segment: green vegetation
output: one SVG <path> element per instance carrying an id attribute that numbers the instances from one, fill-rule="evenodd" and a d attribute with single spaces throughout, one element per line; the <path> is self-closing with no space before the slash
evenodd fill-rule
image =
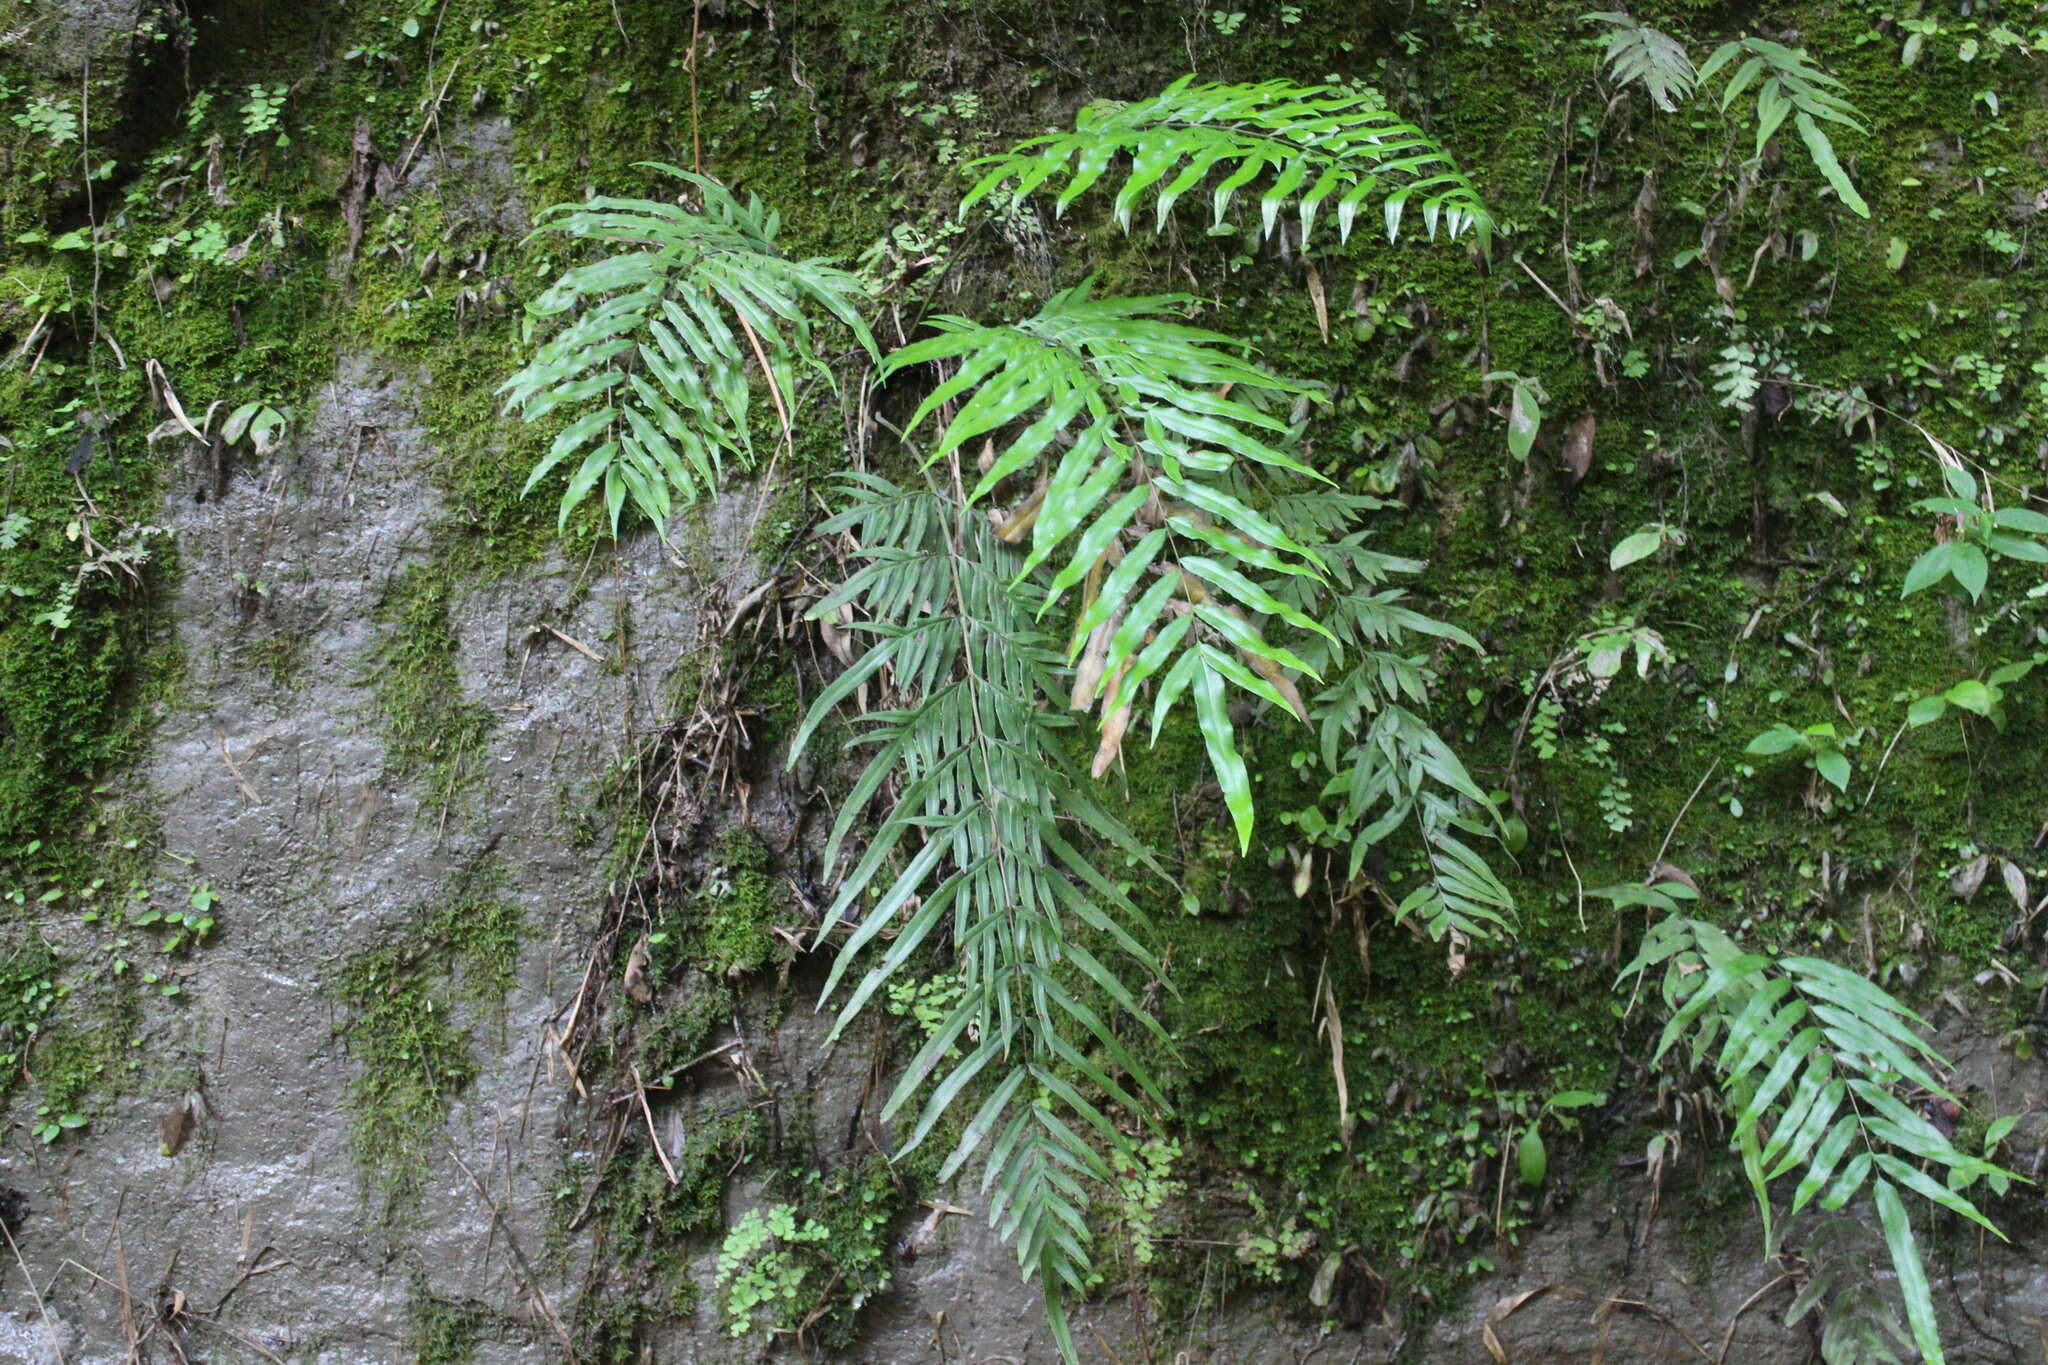
<path id="1" fill-rule="evenodd" d="M 27 1118 L 86 1117 L 120 1082 L 140 1015 L 115 967 L 151 938 L 102 907 L 130 882 L 121 844 L 156 845 L 109 804 L 174 685 L 166 499 L 218 498 L 220 478 L 153 393 L 149 359 L 203 432 L 238 412 L 290 414 L 273 451 L 237 442 L 235 480 L 293 458 L 338 351 L 414 375 L 442 517 L 392 585 L 366 695 L 429 819 L 462 820 L 491 720 L 456 689 L 451 618 L 478 577 L 528 569 L 551 543 L 558 500 L 520 497 L 556 431 L 499 419 L 500 386 L 525 363 L 520 307 L 595 258 L 589 238 L 528 231 L 519 207 L 672 193 L 684 165 L 782 212 L 777 255 L 845 261 L 884 346 L 932 342 L 934 311 L 973 321 L 949 354 L 966 363 L 1092 277 L 1091 300 L 1195 297 L 1124 321 L 1214 332 L 1213 349 L 1287 387 L 1213 395 L 1266 420 L 1230 424 L 1332 482 L 1346 522 L 1299 530 L 1271 467 L 1166 427 L 1166 438 L 1233 467 L 1188 469 L 1322 561 L 1322 578 L 1244 562 L 1294 553 L 1241 516 L 1139 505 L 1104 540 L 1221 562 L 1340 641 L 1236 596 L 1167 600 L 1125 642 L 1178 621 L 1210 654 L 1146 746 L 1119 741 L 1176 665 L 1106 696 L 1118 631 L 1071 633 L 1090 605 L 1136 607 L 1150 571 L 1045 589 L 1130 481 L 1087 504 L 1006 622 L 1035 639 L 1033 749 L 1151 858 L 1084 850 L 1147 958 L 1059 906 L 1044 916 L 1114 976 L 1137 1015 L 1065 955 L 1050 980 L 1098 1015 L 1129 1063 L 1048 995 L 1057 1053 L 1013 1102 L 1058 1117 L 1068 1085 L 1121 1135 L 1073 1122 L 1112 1178 L 1068 1199 L 1095 1238 L 1092 1268 L 1178 1322 L 1243 1280 L 1274 1284 L 1316 1317 L 1318 1267 L 1362 1247 L 1413 1327 L 1571 1190 L 1607 1180 L 1611 1161 L 1678 1127 L 1651 1011 L 1606 988 L 1662 908 L 1584 892 L 1680 865 L 1704 892 L 1687 910 L 1769 961 L 1831 960 L 1949 1024 L 1950 1001 L 2022 1056 L 2037 1048 L 2040 766 L 2038 458 L 2048 414 L 2034 203 L 2048 122 L 2031 93 L 2042 18 L 2028 6 L 1661 3 L 1626 13 L 1455 0 L 1189 9 L 923 0 L 705 7 L 700 47 L 672 4 L 453 0 L 448 6 L 268 7 L 262 25 L 160 19 L 81 82 L 34 55 L 0 84 L 0 892 L 7 893 L 0 1042 Z M 841 585 L 903 545 L 824 477 L 857 465 L 928 507 L 921 534 L 970 544 L 992 594 L 1032 552 L 958 518 L 958 505 L 1052 405 L 1013 414 L 921 472 L 957 413 L 910 420 L 946 377 L 906 362 L 878 386 L 839 318 L 804 304 L 814 350 L 793 356 L 789 431 L 746 347 L 747 415 L 729 434 L 782 456 L 754 542 L 778 558 L 827 500 L 843 519 L 811 570 Z M 844 890 L 804 849 L 697 847 L 686 834 L 682 883 L 647 914 L 660 1003 L 603 1059 L 657 1078 L 708 1049 L 733 1000 L 700 977 L 791 965 L 769 935 Z M 1232 154 L 1158 208 L 1225 131 L 1175 104 L 1283 80 L 1454 153 L 1462 191 L 1492 220 L 1490 260 L 1425 238 L 1427 188 L 1406 197 L 1400 236 L 1338 230 L 1349 179 L 1303 211 L 1335 159 L 1234 115 Z M 1799 1300 L 1839 1341 L 1904 1342 L 1909 1305 L 1806 1213 L 1783 1237 L 1816 1267 Z M 844 986 L 893 956 L 891 891 L 935 837 L 899 784 L 879 782 L 841 842 L 865 853 L 874 818 L 900 835 L 841 913 L 878 929 Z M 776 645 L 760 737 L 783 758 L 809 700 L 886 635 L 859 611 L 819 648 Z M 948 912 L 868 999 L 902 1000 L 914 1056 L 975 993 Z M 1739 1165 L 1688 1132 L 1683 1160 L 1705 1166 L 1692 1250 L 1744 1235 L 1753 1218 Z M 854 713 L 855 688 L 800 761 L 806 797 L 860 807 L 828 741 L 902 723 Z M 629 1360 L 656 1292 L 630 1287 L 577 1311 Z M 570 512 L 566 562 L 603 563 L 620 497 Z M 1962 1110 L 1953 1145 L 1973 1157 L 2000 1117 L 1923 1059 Z M 1103 420 L 1126 449 L 1156 439 L 1135 413 L 1158 400 L 1108 389 Z M 414 1008 L 420 1050 L 460 1074 L 463 1028 Z M 878 659 L 866 703 L 887 712 L 935 690 Z M 950 1148 L 1002 1077 L 991 1064 L 931 1131 Z M 247 661 L 288 682 L 303 659 L 290 630 L 261 635 Z M 668 1254 L 707 1255 L 720 1230 L 697 1191 Z M 636 1129 L 603 1179 L 669 1182 Z M 1028 463 L 977 501 L 1012 519 L 1036 490 Z M 354 185 L 356 128 L 406 186 Z M 1036 466 L 1053 473 L 1093 413 L 1048 426 Z M 829 1164 L 764 1140 L 745 1150 L 786 1176 Z M 1172 1140 L 1182 1151 L 1147 1195 L 1132 1154 Z M 1090 728 L 1065 722 L 1079 668 L 1099 666 Z M 1575 1131 L 1543 1106 L 1571 1092 L 1609 1095 Z M 1392 169 L 1358 202 L 1371 223 L 1413 172 Z M 2012 1232 L 2026 1213 L 1978 1180 L 1981 1210 Z M 979 1042 L 958 1038 L 926 1057 L 939 1084 Z M 1240 1245 L 1212 1275 L 1174 1239 Z M 929 907 L 949 852 L 897 904 Z M 1955 1237 L 1947 1209 L 1917 1220 L 1923 1246 Z M 1545 1157 L 1540 1186 L 1520 1182 L 1532 1122 Z M 1150 1218 L 1148 1262 L 1108 1246 Z M 0 33 L 48 9 L 0 0 Z M 763 349 L 799 344 L 780 312 Z"/>
<path id="2" fill-rule="evenodd" d="M 351 1145 L 364 1173 L 366 1194 L 377 1193 L 381 1218 L 403 1217 L 416 1202 L 430 1164 L 445 1142 L 443 1130 L 449 1104 L 478 1072 L 471 1037 L 477 1022 L 499 1007 L 511 985 L 520 939 L 521 915 L 517 907 L 497 897 L 490 874 L 478 870 L 450 896 L 413 916 L 387 944 L 351 960 L 335 985 L 335 997 L 347 1012 L 340 1030 L 357 1071 L 350 1084 Z"/>

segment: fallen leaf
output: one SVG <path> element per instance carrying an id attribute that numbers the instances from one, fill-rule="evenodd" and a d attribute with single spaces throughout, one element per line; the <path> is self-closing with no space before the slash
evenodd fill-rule
<path id="1" fill-rule="evenodd" d="M 1573 486 L 1583 481 L 1589 472 L 1593 457 L 1596 420 L 1593 414 L 1586 413 L 1575 419 L 1568 432 L 1562 450 L 1564 464 L 1571 472 Z"/>
<path id="2" fill-rule="evenodd" d="M 1322 341 L 1328 345 L 1330 336 L 1327 295 L 1320 275 L 1313 263 L 1304 259 L 1305 278 L 1308 292 Z"/>
<path id="3" fill-rule="evenodd" d="M 645 1005 L 651 1002 L 653 993 L 646 976 L 651 962 L 647 935 L 643 933 L 631 950 L 625 970 L 623 984 L 628 997 L 638 1004 Z"/>

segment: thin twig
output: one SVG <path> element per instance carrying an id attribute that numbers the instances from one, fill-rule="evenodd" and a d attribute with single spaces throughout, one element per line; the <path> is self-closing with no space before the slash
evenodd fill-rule
<path id="1" fill-rule="evenodd" d="M 1685 815 L 1701 791 L 1717 769 L 1721 758 L 1717 756 L 1705 774 L 1699 781 L 1673 820 L 1653 862 L 1661 862 Z"/>
<path id="2" fill-rule="evenodd" d="M 1791 1273 L 1786 1271 L 1756 1291 L 1737 1308 L 1729 1323 L 1713 1365 L 1724 1365 L 1739 1321 L 1745 1312 L 1779 1286 L 1792 1278 Z"/>
<path id="3" fill-rule="evenodd" d="M 631 1068 L 640 1109 L 644 1117 L 651 1142 L 671 1186 L 679 1184 L 679 1178 L 668 1156 L 657 1132 L 647 1095 L 645 1083 L 636 1062 Z"/>
<path id="4" fill-rule="evenodd" d="M 565 1359 L 573 1363 L 580 1358 L 572 1338 L 553 1308 L 532 1267 L 517 1242 L 512 1229 L 501 1208 L 491 1197 L 487 1189 L 451 1144 L 443 1142 L 451 1159 L 468 1179 L 491 1214 L 494 1224 L 504 1231 L 509 1251 L 530 1295 L 565 1350 Z"/>
<path id="5" fill-rule="evenodd" d="M 33 1301 L 49 1336 L 51 1351 L 57 1365 L 66 1365 L 66 1361 L 57 1332 L 35 1283 L 33 1275 L 22 1256 L 4 1218 L 0 1218 L 0 1235 L 4 1237 L 24 1277 Z"/>

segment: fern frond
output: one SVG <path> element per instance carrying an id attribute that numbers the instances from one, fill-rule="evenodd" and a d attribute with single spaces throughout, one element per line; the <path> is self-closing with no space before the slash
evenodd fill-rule
<path id="1" fill-rule="evenodd" d="M 1675 113 L 1679 104 L 1691 96 L 1699 77 L 1682 43 L 1665 32 L 1638 22 L 1622 11 L 1588 13 L 1583 18 L 1611 26 L 1605 40 L 1603 56 L 1618 85 L 1641 84 L 1658 108 Z"/>
<path id="2" fill-rule="evenodd" d="M 569 318 L 501 388 L 507 408 L 531 423 L 558 412 L 571 418 L 529 475 L 523 494 L 563 463 L 581 455 L 560 501 L 560 525 L 587 496 L 601 489 L 614 536 L 627 501 L 660 529 L 677 503 L 687 505 L 715 486 L 726 458 L 753 459 L 749 362 L 763 373 L 786 438 L 798 364 L 834 379 L 818 351 L 806 308 L 816 308 L 848 329 L 871 356 L 877 351 L 860 312 L 867 288 L 858 277 L 819 259 L 790 260 L 774 247 L 780 220 L 753 198 L 743 205 L 716 180 L 656 163 L 640 163 L 687 182 L 703 202 L 699 213 L 660 201 L 602 197 L 549 209 L 539 230 L 602 244 L 611 254 L 566 272 L 527 308 L 526 337 L 565 314 Z"/>
<path id="3" fill-rule="evenodd" d="M 1348 239 L 1358 214 L 1377 193 L 1389 240 L 1397 238 L 1406 206 L 1416 200 L 1429 237 L 1441 226 L 1451 239 L 1471 231 L 1484 252 L 1497 226 L 1473 184 L 1438 141 L 1390 111 L 1376 94 L 1327 85 L 1303 86 L 1280 80 L 1245 85 L 1197 84 L 1189 75 L 1150 99 L 1133 102 L 1098 101 L 1079 112 L 1073 132 L 1045 135 L 973 164 L 992 167 L 964 198 L 962 212 L 1006 185 L 1019 197 L 1057 185 L 1056 212 L 1066 207 L 1129 158 L 1112 210 L 1127 232 L 1142 195 L 1152 191 L 1156 226 L 1163 226 L 1175 203 L 1219 172 L 1223 177 L 1210 192 L 1215 227 L 1222 227 L 1237 191 L 1268 176 L 1258 201 L 1262 236 L 1273 233 L 1283 206 L 1296 205 L 1305 246 L 1320 208 L 1332 204 L 1341 240 Z"/>
<path id="4" fill-rule="evenodd" d="M 1910 1336 L 1879 1287 L 1861 1248 L 1864 1230 L 1852 1219 L 1842 1218 L 1823 1224 L 1801 1250 L 1808 1263 L 1808 1278 L 1786 1310 L 1784 1321 L 1789 1328 L 1816 1311 L 1822 1319 L 1821 1358 L 1826 1365 L 1905 1365 L 1899 1351 L 1914 1349 Z"/>
<path id="5" fill-rule="evenodd" d="M 1658 1042 L 1657 1060 L 1684 1042 L 1693 1063 L 1717 1072 L 1732 1118 L 1733 1137 L 1763 1220 L 1767 1251 L 1775 1255 L 1782 1229 L 1774 1226 L 1769 1184 L 1798 1172 L 1789 1216 L 1813 1203 L 1837 1211 L 1865 1192 L 1876 1205 L 1916 1346 L 1929 1363 L 1943 1358 L 1930 1292 L 1900 1191 L 1904 1188 L 2003 1236 L 1962 1192 L 1981 1177 L 1999 1187 L 2015 1177 L 1986 1160 L 1968 1155 L 1893 1090 L 1902 1085 L 1941 1099 L 1955 1099 L 1938 1077 L 1949 1065 L 1917 1032 L 1926 1022 L 1864 977 L 1819 958 L 1745 953 L 1714 925 L 1673 915 L 1653 925 L 1623 979 L 1664 966 L 1663 997 L 1673 1012 Z"/>
<path id="6" fill-rule="evenodd" d="M 1840 163 L 1822 123 L 1829 122 L 1862 131 L 1860 110 L 1838 93 L 1843 83 L 1811 64 L 1805 51 L 1760 38 L 1743 38 L 1722 44 L 1697 71 L 1701 85 L 1742 57 L 1723 89 L 1720 105 L 1724 112 L 1754 84 L 1755 140 L 1753 159 L 1761 158 L 1767 144 L 1790 117 L 1814 163 L 1848 208 L 1868 219 L 1870 210 Z"/>
<path id="7" fill-rule="evenodd" d="M 1288 451 L 1290 424 L 1267 408 L 1311 391 L 1239 357 L 1234 339 L 1171 319 L 1196 301 L 1181 295 L 1097 299 L 1086 282 L 1052 297 L 1033 318 L 994 326 L 951 316 L 932 321 L 936 333 L 888 356 L 882 375 L 934 363 L 945 376 L 915 411 L 908 430 L 956 402 L 957 410 L 927 455 L 927 464 L 951 458 L 972 439 L 1007 432 L 968 499 L 978 503 L 1014 475 L 1034 473 L 1044 491 L 1018 535 L 1030 537 L 1019 578 L 1054 560 L 1057 569 L 1034 607 L 1039 617 L 1078 587 L 1080 599 L 1067 661 L 1092 648 L 1090 671 L 1127 699 L 1156 675 L 1153 735 L 1182 697 L 1191 698 L 1208 753 L 1243 846 L 1248 850 L 1254 819 L 1250 784 L 1224 708 L 1228 689 L 1243 691 L 1308 718 L 1283 669 L 1313 671 L 1298 653 L 1274 641 L 1259 622 L 1274 618 L 1309 636 L 1333 638 L 1326 626 L 1268 589 L 1255 574 L 1318 577 L 1326 570 L 1321 557 L 1252 505 L 1239 478 L 1248 470 L 1313 479 L 1319 478 Z M 1121 709 L 1103 704 L 1105 734 Z M 1091 690 L 1074 698 L 1083 710 L 1098 698 Z"/>
<path id="8" fill-rule="evenodd" d="M 1018 581 L 1015 552 L 999 542 L 985 521 L 933 493 L 906 490 L 874 475 L 848 475 L 849 506 L 826 523 L 826 533 L 851 537 L 867 562 L 812 615 L 855 607 L 869 648 L 818 697 L 790 749 L 794 763 L 825 716 L 866 682 L 878 685 L 894 703 L 863 718 L 854 745 L 872 752 L 831 833 L 825 861 L 834 868 L 871 799 L 893 778 L 896 796 L 842 875 L 820 937 L 847 930 L 823 996 L 841 998 L 834 1037 L 925 944 L 948 942 L 965 986 L 961 1000 L 915 1057 L 882 1109 L 884 1120 L 914 1114 L 904 1152 L 919 1146 L 976 1081 L 994 1081 L 945 1166 L 946 1177 L 984 1148 L 991 1222 L 1016 1245 L 1027 1275 L 1041 1277 L 1051 1321 L 1071 1360 L 1061 1296 L 1085 1285 L 1089 1268 L 1086 1181 L 1111 1178 L 1095 1144 L 1122 1150 L 1129 1142 L 1091 1096 L 1106 1096 L 1141 1118 L 1168 1111 L 1162 1092 L 1111 1022 L 1120 1016 L 1164 1041 L 1164 1032 L 1126 986 L 1126 976 L 1159 977 L 1161 966 L 1139 939 L 1146 922 L 1124 888 L 1097 869 L 1106 857 L 1159 869 L 1064 757 L 1062 712 L 1050 706 L 1060 659 L 1035 628 L 1032 596 Z"/>

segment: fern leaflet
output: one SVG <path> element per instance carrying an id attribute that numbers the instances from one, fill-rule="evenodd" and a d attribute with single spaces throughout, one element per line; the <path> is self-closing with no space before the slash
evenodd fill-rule
<path id="1" fill-rule="evenodd" d="M 548 210 L 540 230 L 606 245 L 612 253 L 566 272 L 527 308 L 526 339 L 549 319 L 570 317 L 501 388 L 508 409 L 533 422 L 560 410 L 572 417 L 528 476 L 527 493 L 559 465 L 582 454 L 561 498 L 559 523 L 600 486 L 614 536 L 627 501 L 661 529 L 678 500 L 686 506 L 715 485 L 726 457 L 752 460 L 749 357 L 766 378 L 785 439 L 790 429 L 796 365 L 803 363 L 831 382 L 832 372 L 818 353 L 805 306 L 814 305 L 849 329 L 870 356 L 877 350 L 858 309 L 867 296 L 861 279 L 820 259 L 789 260 L 774 248 L 780 219 L 751 198 L 744 206 L 716 180 L 657 163 L 640 163 L 686 181 L 702 199 L 701 213 L 658 201 L 601 197 Z"/>
<path id="2" fill-rule="evenodd" d="M 1831 122 L 1861 131 L 1860 114 L 1854 105 L 1836 93 L 1843 83 L 1810 64 L 1804 51 L 1760 38 L 1745 38 L 1724 43 L 1699 67 L 1699 82 L 1706 82 L 1739 58 L 1744 58 L 1723 89 L 1720 106 L 1724 112 L 1754 84 L 1756 131 L 1753 159 L 1761 158 L 1767 144 L 1790 117 L 1813 161 L 1847 207 L 1866 219 L 1871 212 L 1842 166 L 1821 123 Z"/>
<path id="3" fill-rule="evenodd" d="M 1155 227 L 1162 226 L 1178 200 L 1220 171 L 1225 174 L 1210 192 L 1215 226 L 1221 228 L 1237 191 L 1270 174 L 1259 200 L 1262 235 L 1272 235 L 1283 207 L 1296 204 L 1304 246 L 1322 205 L 1333 204 L 1340 240 L 1348 240 L 1359 212 L 1378 192 L 1389 240 L 1397 238 L 1406 206 L 1417 199 L 1427 233 L 1434 239 L 1440 225 L 1452 240 L 1470 230 L 1485 252 L 1497 227 L 1474 185 L 1437 141 L 1390 111 L 1376 93 L 1275 81 L 1243 85 L 1201 84 L 1188 75 L 1150 99 L 1133 102 L 1098 101 L 1081 111 L 1072 132 L 1044 135 L 974 164 L 992 167 L 964 198 L 961 212 L 1008 184 L 1020 199 L 1055 182 L 1061 186 L 1054 207 L 1061 212 L 1127 155 L 1130 165 L 1112 209 L 1127 232 L 1138 202 L 1147 190 L 1153 191 Z"/>

